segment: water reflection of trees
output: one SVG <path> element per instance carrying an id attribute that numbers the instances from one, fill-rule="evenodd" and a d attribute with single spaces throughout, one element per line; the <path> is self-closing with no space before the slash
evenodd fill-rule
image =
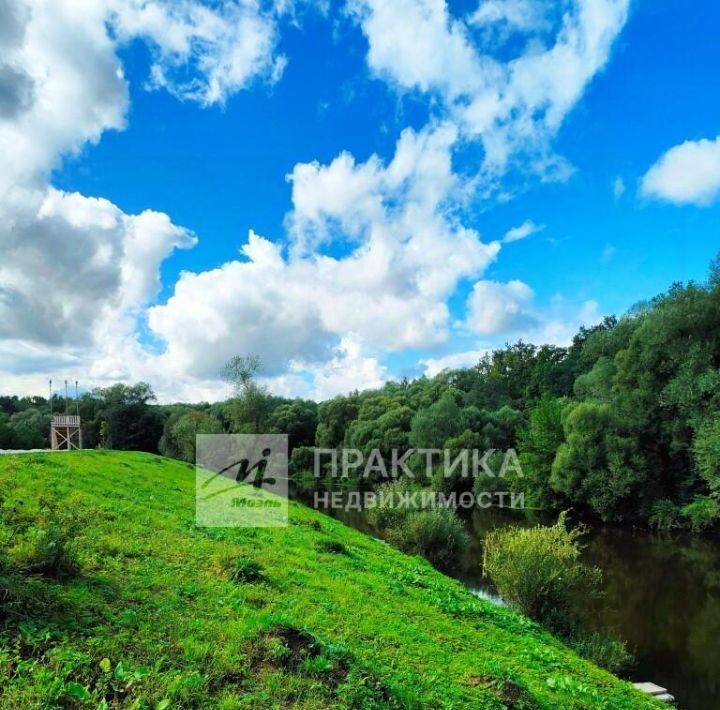
<path id="1" fill-rule="evenodd" d="M 586 554 L 588 561 L 604 569 L 605 598 L 601 601 L 599 611 L 600 622 L 613 627 L 633 646 L 639 650 L 639 673 L 656 673 L 650 680 L 664 683 L 689 706 L 705 708 L 720 691 L 720 553 L 718 543 L 708 539 L 654 535 L 624 531 L 602 531 L 590 539 Z"/>

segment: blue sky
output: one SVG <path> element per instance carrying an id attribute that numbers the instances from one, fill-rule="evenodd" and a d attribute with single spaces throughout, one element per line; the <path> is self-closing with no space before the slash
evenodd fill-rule
<path id="1" fill-rule="evenodd" d="M 93 0 L 94 12 L 82 23 L 53 18 L 59 41 L 49 45 L 65 59 L 75 51 L 74 38 L 104 36 L 87 49 L 107 63 L 107 75 L 58 77 L 77 84 L 76 134 L 48 130 L 47 150 L 28 174 L 11 170 L 3 187 L 7 205 L 11 187 L 30 185 L 39 193 L 22 214 L 25 223 L 43 220 L 36 231 L 67 244 L 62 228 L 72 228 L 82 272 L 82 304 L 73 307 L 73 323 L 57 329 L 41 326 L 46 314 L 32 308 L 32 260 L 22 260 L 16 243 L 6 236 L 10 265 L 0 272 L 0 310 L 14 308 L 0 332 L 0 376 L 13 391 L 31 391 L 49 376 L 77 375 L 90 386 L 120 379 L 149 379 L 164 399 L 223 396 L 217 365 L 230 353 L 260 352 L 270 386 L 282 394 L 325 397 L 395 376 L 431 373 L 445 365 L 470 364 L 483 349 L 521 338 L 564 343 L 578 327 L 662 292 L 674 281 L 704 278 L 709 260 L 720 248 L 720 55 L 720 5 L 706 0 L 689 5 L 679 0 L 484 0 L 472 2 L 352 0 L 348 3 L 212 3 L 204 9 L 200 1 Z M 373 243 L 373 229 L 403 245 L 397 253 L 383 246 L 361 268 L 374 270 L 348 288 L 358 295 L 333 311 L 329 304 L 343 297 L 344 262 Z M 37 8 L 12 0 L 18 24 L 13 71 L 37 56 Z M 247 272 L 249 229 L 277 247 L 280 260 L 268 273 Z M 429 168 L 412 167 L 397 188 L 390 167 L 401 135 L 418 138 L 409 150 L 418 161 L 430 154 Z M 228 78 L 226 57 L 236 43 L 253 42 L 247 31 L 265 39 L 252 67 Z M 465 110 L 495 89 L 511 107 L 494 113 L 492 131 Z M 0 119 L 0 145 L 31 127 L 32 106 Z M 536 58 L 561 44 L 573 30 L 579 36 L 544 87 L 547 69 Z M 41 78 L 27 69 L 36 100 L 55 100 L 52 71 Z M 504 84 L 503 74 L 519 57 L 527 61 L 528 86 Z M 406 233 L 437 217 L 437 233 L 414 245 Z M 121 265 L 117 273 L 92 267 L 108 249 Z M 298 165 L 311 165 L 305 197 L 300 196 Z M 528 236 L 500 246 L 505 234 L 523 224 Z M 134 221 L 147 210 L 163 214 L 167 224 Z M 412 256 L 439 243 L 437 262 Z M 472 243 L 454 249 L 460 230 L 470 230 Z M 204 40 L 188 46 L 173 44 L 177 35 Z M 60 278 L 61 267 L 48 263 L 45 278 Z M 345 202 L 353 175 L 364 184 Z M 242 29 L 237 9 L 258 23 Z M 419 144 L 446 131 L 434 149 Z M 336 262 L 323 277 L 322 256 Z M 593 50 L 583 46 L 595 35 L 603 38 Z M 504 159 L 489 158 L 499 140 Z M 220 99 L 208 89 L 219 75 Z M 350 168 L 332 162 L 345 151 Z M 78 262 L 61 265 L 72 276 Z M 540 85 L 538 105 L 527 107 Z M 403 309 L 404 292 L 415 313 Z M 468 78 L 463 61 L 479 76 Z M 234 265 L 217 279 L 222 264 Z"/>

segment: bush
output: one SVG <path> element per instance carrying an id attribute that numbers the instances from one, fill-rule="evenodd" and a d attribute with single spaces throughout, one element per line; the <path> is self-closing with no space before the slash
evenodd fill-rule
<path id="1" fill-rule="evenodd" d="M 433 564 L 441 567 L 446 566 L 467 546 L 468 538 L 461 522 L 452 510 L 440 508 L 409 513 L 401 525 L 389 528 L 386 532 L 387 541 L 405 552 L 424 556 Z"/>
<path id="2" fill-rule="evenodd" d="M 720 503 L 714 498 L 699 496 L 691 503 L 683 507 L 681 511 L 683 515 L 689 519 L 691 527 L 693 531 L 700 531 L 713 526 L 720 521 Z"/>
<path id="3" fill-rule="evenodd" d="M 680 523 L 679 519 L 680 513 L 680 508 L 671 501 L 665 499 L 657 501 L 652 509 L 652 512 L 649 518 L 649 524 L 659 530 L 666 531 L 679 527 Z"/>
<path id="4" fill-rule="evenodd" d="M 76 557 L 79 537 L 84 526 L 85 519 L 76 497 L 72 497 L 62 504 L 51 504 L 41 498 L 35 507 L 29 508 L 21 500 L 13 503 L 4 502 L 2 510 L 3 528 L 7 534 L 5 549 L 8 566 L 17 568 L 25 572 L 45 574 L 51 576 L 59 576 L 77 573 L 79 566 Z"/>
<path id="5" fill-rule="evenodd" d="M 230 575 L 232 581 L 239 583 L 254 583 L 264 581 L 265 577 L 261 565 L 253 560 L 241 559 L 236 560 Z"/>
<path id="6" fill-rule="evenodd" d="M 377 529 L 388 542 L 402 551 L 423 556 L 436 566 L 446 566 L 466 547 L 468 540 L 463 525 L 453 510 L 445 508 L 436 508 L 434 504 L 434 491 L 423 488 L 410 479 L 402 479 L 381 487 L 378 493 L 378 500 L 381 504 L 367 509 L 367 521 Z M 424 501 L 425 493 L 430 494 L 430 498 Z"/>
<path id="7" fill-rule="evenodd" d="M 612 636 L 598 633 L 593 633 L 578 636 L 570 640 L 569 644 L 577 654 L 616 675 L 632 666 L 635 660 L 633 654 L 629 651 L 625 642 Z"/>
<path id="8" fill-rule="evenodd" d="M 711 492 L 720 491 L 720 415 L 716 415 L 714 418 L 710 418 L 702 424 L 696 434 L 692 447 L 693 456 L 696 468 L 708 485 Z"/>
<path id="9" fill-rule="evenodd" d="M 501 597 L 511 606 L 537 621 L 560 633 L 569 633 L 577 623 L 580 607 L 588 598 L 597 594 L 600 580 L 600 570 L 580 564 L 580 539 L 583 529 L 566 529 L 565 515 L 561 514 L 556 524 L 548 527 L 519 528 L 515 527 L 492 531 L 484 539 L 483 572 L 491 577 Z"/>
<path id="10" fill-rule="evenodd" d="M 316 547 L 319 551 L 334 554 L 349 555 L 349 551 L 343 543 L 335 540 L 322 540 L 317 543 Z"/>
<path id="11" fill-rule="evenodd" d="M 425 490 L 411 480 L 403 478 L 380 487 L 378 494 L 378 501 L 382 503 L 368 508 L 366 515 L 369 523 L 380 531 L 402 525 L 409 514 L 419 512 L 423 509 L 422 491 Z"/>

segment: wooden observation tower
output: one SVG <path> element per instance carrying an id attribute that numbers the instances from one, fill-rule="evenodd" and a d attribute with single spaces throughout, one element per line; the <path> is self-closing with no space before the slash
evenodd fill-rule
<path id="1" fill-rule="evenodd" d="M 51 450 L 65 450 L 82 449 L 82 432 L 81 419 L 79 415 L 79 404 L 77 395 L 78 389 L 78 382 L 75 383 L 76 391 L 76 414 L 72 414 L 68 413 L 69 400 L 67 394 L 67 381 L 65 381 L 65 388 L 66 394 L 65 399 L 66 413 L 52 416 L 50 438 Z M 52 381 L 50 381 L 50 406 L 52 415 L 52 403 L 53 399 L 52 386 Z"/>

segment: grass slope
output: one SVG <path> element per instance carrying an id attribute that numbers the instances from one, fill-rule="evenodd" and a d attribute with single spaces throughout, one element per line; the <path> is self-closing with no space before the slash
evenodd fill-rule
<path id="1" fill-rule="evenodd" d="M 185 464 L 141 453 L 89 452 L 0 456 L 0 483 L 8 505 L 21 498 L 26 506 L 78 510 L 85 521 L 77 546 L 78 571 L 63 577 L 6 568 L 0 577 L 0 704 L 1 708 L 108 707 L 139 708 L 254 708 L 383 707 L 561 709 L 570 708 L 662 708 L 627 684 L 583 661 L 528 620 L 478 599 L 419 559 L 410 557 L 301 505 L 292 503 L 288 529 L 197 529 L 194 524 L 194 471 Z"/>

